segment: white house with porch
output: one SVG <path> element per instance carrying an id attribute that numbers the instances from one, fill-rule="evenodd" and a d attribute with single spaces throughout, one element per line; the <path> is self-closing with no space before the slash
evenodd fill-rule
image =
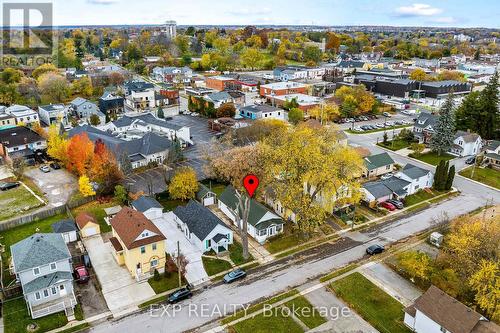
<path id="1" fill-rule="evenodd" d="M 449 153 L 459 157 L 470 156 L 475 156 L 481 152 L 482 146 L 482 141 L 481 137 L 477 134 L 464 131 L 457 131 L 454 139 L 453 144 L 450 148 Z"/>
<path id="2" fill-rule="evenodd" d="M 175 216 L 174 220 L 182 231 L 187 239 L 203 253 L 213 250 L 217 254 L 228 250 L 229 245 L 233 243 L 233 231 L 229 228 L 213 213 L 207 208 L 197 201 L 191 200 L 186 206 L 179 206 L 175 208 L 173 212 Z"/>

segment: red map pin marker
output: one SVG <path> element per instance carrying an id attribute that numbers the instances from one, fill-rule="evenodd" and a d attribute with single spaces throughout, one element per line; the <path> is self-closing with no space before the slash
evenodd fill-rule
<path id="1" fill-rule="evenodd" d="M 259 184 L 259 180 L 255 175 L 249 174 L 251 175 L 247 175 L 243 180 L 243 184 L 246 190 L 250 197 L 254 197 L 253 196 Z"/>

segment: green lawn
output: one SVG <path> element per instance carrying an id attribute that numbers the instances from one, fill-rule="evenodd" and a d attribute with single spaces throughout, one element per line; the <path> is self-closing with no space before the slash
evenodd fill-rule
<path id="1" fill-rule="evenodd" d="M 346 266 L 332 272 L 324 276 L 319 279 L 320 282 L 325 282 L 334 278 L 350 271 L 358 267 L 360 265 L 356 264 L 350 264 Z"/>
<path id="2" fill-rule="evenodd" d="M 23 186 L 21 185 L 14 189 L 9 190 L 5 191 L 0 191 L 0 220 L 8 219 L 25 213 L 36 208 L 44 205 Z"/>
<path id="3" fill-rule="evenodd" d="M 33 234 L 37 232 L 44 233 L 52 233 L 51 225 L 59 220 L 67 218 L 67 214 L 61 214 L 55 216 L 18 226 L 8 230 L 0 232 L 0 241 L 5 247 L 5 252 L 1 254 L 4 261 L 4 264 L 9 262 L 10 255 L 10 246 Z M 6 284 L 14 279 L 8 274 L 4 274 L 4 283 Z"/>
<path id="4" fill-rule="evenodd" d="M 296 289 L 294 289 L 287 292 L 280 294 L 262 302 L 251 306 L 246 310 L 241 310 L 221 320 L 221 324 L 227 324 L 240 318 L 244 317 L 244 316 L 263 309 L 265 304 L 273 304 L 283 300 L 299 293 Z"/>
<path id="5" fill-rule="evenodd" d="M 382 333 L 408 333 L 412 332 L 403 324 L 403 305 L 398 302 L 359 273 L 355 272 L 342 279 L 336 281 L 330 284 L 330 288 L 354 310 L 375 328 Z"/>
<path id="6" fill-rule="evenodd" d="M 165 191 L 156 195 L 156 200 L 164 207 L 164 211 L 170 211 L 174 210 L 177 206 L 183 205 L 187 205 L 188 201 L 180 200 L 170 199 L 168 192 Z"/>
<path id="7" fill-rule="evenodd" d="M 432 192 L 430 193 L 424 190 L 420 190 L 415 193 L 411 195 L 406 196 L 404 199 L 405 206 L 411 206 L 421 202 L 427 200 L 431 199 L 442 194 L 444 194 L 444 192 L 440 192 L 435 190 L 431 190 Z"/>
<path id="8" fill-rule="evenodd" d="M 97 220 L 100 226 L 101 233 L 103 233 L 111 231 L 111 226 L 107 224 L 104 218 L 106 215 L 104 208 L 107 208 L 115 206 L 120 205 L 120 202 L 113 200 L 107 202 L 101 203 L 96 200 L 73 209 L 72 212 L 73 216 L 76 218 L 77 215 L 82 212 L 86 212 L 92 214 Z"/>
<path id="9" fill-rule="evenodd" d="M 289 226 L 285 226 L 284 232 L 280 234 L 269 239 L 264 246 L 270 253 L 275 253 L 286 250 L 290 249 L 292 247 L 300 245 L 305 242 L 313 240 L 319 234 L 313 234 L 307 239 L 298 232 L 294 230 Z"/>
<path id="10" fill-rule="evenodd" d="M 217 196 L 220 196 L 227 186 L 227 184 L 221 183 L 214 180 L 205 180 L 201 183 L 211 189 Z"/>
<path id="11" fill-rule="evenodd" d="M 431 152 L 424 153 L 419 155 L 418 156 L 413 153 L 409 154 L 410 157 L 414 158 L 426 163 L 437 166 L 441 160 L 447 161 L 455 158 L 456 157 L 446 153 L 442 153 L 439 157 L 437 153 L 431 151 Z"/>
<path id="12" fill-rule="evenodd" d="M 178 272 L 174 272 L 167 275 L 166 277 L 165 274 L 161 274 L 159 279 L 157 282 L 153 277 L 149 279 L 148 278 L 148 282 L 156 294 L 157 294 L 171 290 L 179 287 L 178 280 Z M 182 283 L 185 284 L 186 280 L 182 279 Z"/>
<path id="13" fill-rule="evenodd" d="M 217 274 L 230 269 L 232 268 L 231 264 L 228 261 L 220 259 L 206 257 L 202 255 L 202 259 L 203 265 L 208 276 L 216 275 Z"/>
<path id="14" fill-rule="evenodd" d="M 23 333 L 28 332 L 26 328 L 29 324 L 34 323 L 38 326 L 38 330 L 35 332 L 46 332 L 63 326 L 67 324 L 67 319 L 63 311 L 58 313 L 36 319 L 31 319 L 25 302 L 23 298 L 16 298 L 18 299 L 6 300 L 3 305 L 3 311 L 4 333 Z"/>
<path id="15" fill-rule="evenodd" d="M 241 265 L 243 264 L 254 260 L 253 256 L 249 253 L 249 258 L 245 260 L 243 257 L 243 249 L 241 244 L 235 240 L 233 238 L 233 242 L 234 243 L 229 246 L 229 253 L 230 258 L 236 266 L 237 265 Z"/>
<path id="16" fill-rule="evenodd" d="M 286 306 L 293 311 L 300 320 L 310 329 L 315 328 L 325 323 L 327 320 L 323 318 L 317 309 L 303 296 L 299 296 L 292 300 L 285 303 Z"/>
<path id="17" fill-rule="evenodd" d="M 480 182 L 493 187 L 500 189 L 500 170 L 498 170 L 487 168 L 480 168 L 476 167 L 474 171 L 474 177 L 471 177 L 473 167 L 469 167 L 459 172 L 459 174 L 463 176 Z"/>
<path id="18" fill-rule="evenodd" d="M 406 141 L 408 140 L 394 139 L 396 140 L 391 140 L 389 141 L 385 144 L 382 142 L 377 143 L 377 145 L 393 151 L 396 151 L 410 146 L 410 142 Z"/>
<path id="19" fill-rule="evenodd" d="M 304 332 L 300 325 L 294 321 L 291 317 L 282 315 L 278 309 L 277 313 L 270 316 L 265 316 L 264 314 L 260 314 L 254 317 L 238 323 L 232 327 L 235 332 L 240 333 L 267 333 L 271 332 L 290 333 L 302 333 Z"/>

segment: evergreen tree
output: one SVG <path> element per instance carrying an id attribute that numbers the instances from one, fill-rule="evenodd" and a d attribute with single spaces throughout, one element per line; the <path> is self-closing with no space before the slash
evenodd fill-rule
<path id="1" fill-rule="evenodd" d="M 447 99 L 441 108 L 439 113 L 439 117 L 436 123 L 435 132 L 431 139 L 430 146 L 433 151 L 438 153 L 439 157 L 443 153 L 448 151 L 453 143 L 455 132 L 454 109 L 453 96 L 450 92 Z"/>
<path id="2" fill-rule="evenodd" d="M 452 186 L 455 175 L 455 167 L 456 166 L 452 165 L 448 172 L 447 180 L 446 183 L 445 190 L 450 190 Z"/>
<path id="3" fill-rule="evenodd" d="M 461 105 L 457 109 L 455 113 L 456 125 L 457 129 L 465 131 L 470 130 L 476 133 L 480 126 L 479 124 L 481 121 L 481 116 L 478 107 L 478 101 L 481 93 L 477 91 L 473 91 L 464 98 Z"/>
<path id="4" fill-rule="evenodd" d="M 158 106 L 157 117 L 162 119 L 166 117 L 164 117 L 164 112 L 162 107 L 160 106 L 159 108 Z"/>
<path id="5" fill-rule="evenodd" d="M 443 187 L 446 180 L 445 175 L 445 164 L 444 160 L 441 160 L 436 168 L 436 170 L 434 176 L 434 182 L 433 186 L 436 190 L 440 191 Z"/>
<path id="6" fill-rule="evenodd" d="M 388 136 L 386 131 L 384 131 L 383 138 L 383 144 L 386 145 L 387 145 L 388 141 Z"/>
<path id="7" fill-rule="evenodd" d="M 485 88 L 480 94 L 478 101 L 478 109 L 483 119 L 481 121 L 477 130 L 478 134 L 484 139 L 494 139 L 500 137 L 500 133 L 499 129 L 500 123 L 500 113 L 498 109 L 499 105 L 499 95 L 498 90 L 499 86 L 498 79 L 499 79 L 498 72 L 495 72 L 487 86 Z"/>

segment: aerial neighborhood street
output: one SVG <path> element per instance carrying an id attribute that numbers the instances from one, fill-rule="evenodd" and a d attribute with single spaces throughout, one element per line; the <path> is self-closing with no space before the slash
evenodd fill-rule
<path id="1" fill-rule="evenodd" d="M 275 333 L 329 332 L 334 333 L 500 333 L 500 80 L 500 33 L 495 2 L 418 4 L 405 1 L 393 8 L 371 11 L 356 0 L 346 5 L 315 0 L 290 6 L 274 1 L 245 4 L 236 1 L 171 3 L 167 14 L 162 2 L 88 1 L 80 4 L 55 1 L 44 3 L 2 3 L 4 36 L 0 67 L 0 333 L 140 332 Z M 43 23 L 36 27 L 29 16 L 38 11 Z M 155 9 L 145 20 L 147 5 Z M 25 11 L 23 20 L 12 12 Z"/>

